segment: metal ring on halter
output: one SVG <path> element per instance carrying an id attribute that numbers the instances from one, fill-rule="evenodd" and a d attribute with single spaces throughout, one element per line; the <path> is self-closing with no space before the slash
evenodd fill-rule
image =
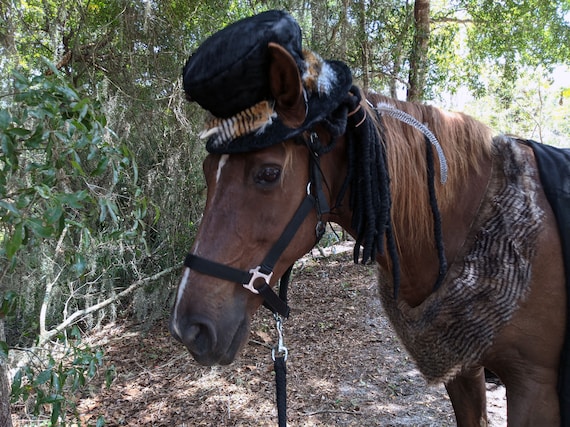
<path id="1" fill-rule="evenodd" d="M 258 266 L 253 269 L 248 270 L 252 275 L 248 283 L 241 284 L 242 286 L 250 291 L 255 294 L 259 294 L 259 291 L 254 287 L 254 283 L 258 278 L 262 278 L 267 284 L 269 284 L 273 274 L 273 271 L 267 274 L 260 272 L 261 266 Z"/>

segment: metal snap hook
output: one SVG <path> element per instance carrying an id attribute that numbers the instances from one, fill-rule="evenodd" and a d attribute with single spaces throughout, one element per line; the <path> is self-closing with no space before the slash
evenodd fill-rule
<path id="1" fill-rule="evenodd" d="M 286 361 L 288 357 L 288 348 L 284 345 L 283 326 L 283 320 L 279 314 L 273 314 L 276 321 L 276 327 L 278 334 L 278 343 L 272 349 L 272 358 L 274 362 L 277 357 L 283 357 L 284 361 Z"/>

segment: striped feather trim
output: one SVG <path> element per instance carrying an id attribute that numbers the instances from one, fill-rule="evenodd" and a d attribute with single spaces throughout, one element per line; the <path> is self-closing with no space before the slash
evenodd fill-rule
<path id="1" fill-rule="evenodd" d="M 206 122 L 204 130 L 198 135 L 202 139 L 212 137 L 214 138 L 212 143 L 214 147 L 218 147 L 228 142 L 240 137 L 254 132 L 261 133 L 265 130 L 265 127 L 271 124 L 277 115 L 274 109 L 273 103 L 265 100 L 248 108 L 229 118 L 219 118 L 211 116 Z"/>

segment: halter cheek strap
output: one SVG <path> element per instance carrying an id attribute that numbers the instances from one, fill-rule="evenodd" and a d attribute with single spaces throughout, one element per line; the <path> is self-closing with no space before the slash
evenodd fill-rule
<path id="1" fill-rule="evenodd" d="M 316 207 L 318 220 L 316 228 L 316 244 L 322 236 L 325 228 L 321 220 L 323 214 L 329 213 L 330 209 L 322 188 L 322 176 L 319 165 L 318 155 L 311 149 L 309 178 L 310 180 L 307 186 L 307 194 L 292 218 L 287 225 L 278 239 L 269 251 L 261 264 L 247 271 L 239 269 L 206 259 L 190 253 L 186 257 L 184 265 L 189 268 L 200 273 L 239 284 L 253 293 L 261 295 L 264 300 L 264 305 L 273 312 L 287 318 L 289 317 L 290 309 L 287 303 L 287 285 L 291 267 L 287 270 L 281 281 L 279 296 L 273 291 L 269 284 L 273 274 L 274 267 L 281 256 L 310 212 Z M 315 140 L 316 134 L 311 135 L 311 141 Z"/>

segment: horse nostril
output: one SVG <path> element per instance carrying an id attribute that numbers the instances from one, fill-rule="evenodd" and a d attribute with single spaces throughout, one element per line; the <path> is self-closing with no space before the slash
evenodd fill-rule
<path id="1" fill-rule="evenodd" d="M 210 340 L 207 328 L 203 325 L 197 324 L 193 324 L 185 330 L 183 338 L 183 342 L 190 346 L 191 343 L 195 348 L 205 348 L 209 347 Z"/>
<path id="2" fill-rule="evenodd" d="M 216 336 L 215 331 L 210 322 L 202 320 L 190 319 L 185 322 L 180 322 L 173 336 L 180 341 L 196 356 L 202 356 L 210 354 L 214 349 L 216 342 Z"/>

